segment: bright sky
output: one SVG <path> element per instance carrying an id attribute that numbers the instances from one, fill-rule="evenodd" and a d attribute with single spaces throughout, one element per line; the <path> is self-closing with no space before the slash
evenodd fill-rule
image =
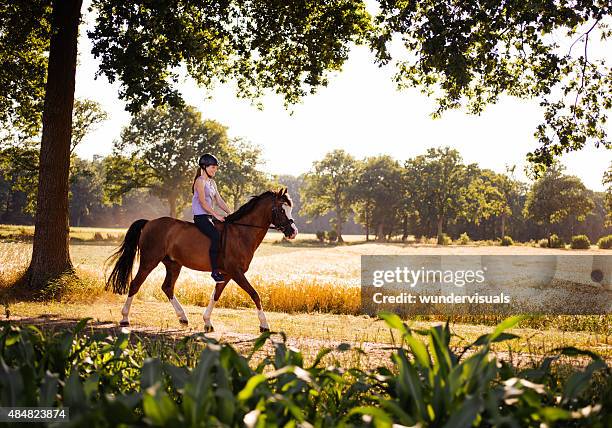
<path id="1" fill-rule="evenodd" d="M 489 106 L 481 116 L 472 116 L 459 111 L 449 111 L 440 119 L 431 119 L 429 115 L 433 109 L 433 101 L 414 90 L 397 91 L 392 80 L 394 71 L 391 67 L 377 68 L 367 48 L 354 47 L 342 71 L 331 76 L 329 87 L 319 89 L 317 94 L 307 96 L 301 104 L 293 107 L 293 114 L 285 110 L 281 97 L 270 95 L 263 99 L 264 111 L 257 110 L 249 101 L 236 98 L 231 85 L 222 86 L 209 93 L 186 80 L 180 88 L 187 102 L 200 110 L 204 118 L 216 120 L 229 127 L 230 136 L 243 138 L 262 147 L 265 163 L 262 168 L 269 173 L 298 175 L 309 170 L 313 163 L 333 149 L 343 149 L 359 158 L 381 154 L 388 154 L 401 161 L 425 152 L 428 147 L 448 145 L 458 149 L 467 163 L 476 162 L 481 167 L 503 172 L 506 165 L 517 165 L 516 177 L 524 180 L 525 155 L 538 147 L 533 134 L 543 115 L 537 102 L 504 98 L 496 105 Z M 99 63 L 90 55 L 91 45 L 83 28 L 81 28 L 79 65 L 77 69 L 76 96 L 98 101 L 111 117 L 77 147 L 78 156 L 90 158 L 95 154 L 106 155 L 111 152 L 113 140 L 118 139 L 121 128 L 129 122 L 130 116 L 124 109 L 124 103 L 118 99 L 118 85 L 109 83 L 103 76 L 93 80 Z M 590 189 L 603 191 L 602 175 L 612 160 L 612 152 L 590 146 L 585 150 L 564 156 L 561 161 L 567 168 L 567 173 L 579 176 Z M 612 126 L 608 126 L 608 134 L 612 136 Z"/>

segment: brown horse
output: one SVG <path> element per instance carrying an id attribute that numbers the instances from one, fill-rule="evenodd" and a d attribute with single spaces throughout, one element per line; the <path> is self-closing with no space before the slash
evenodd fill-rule
<path id="1" fill-rule="evenodd" d="M 166 276 L 161 288 L 172 304 L 181 324 L 188 325 L 188 320 L 182 307 L 174 295 L 174 287 L 182 266 L 201 271 L 211 271 L 209 256 L 210 239 L 201 233 L 193 223 L 165 217 L 152 220 L 137 220 L 129 227 L 122 245 L 109 259 L 116 262 L 106 284 L 106 289 L 112 288 L 115 293 L 125 294 L 129 287 L 128 297 L 122 310 L 123 318 L 119 325 L 129 326 L 129 312 L 133 298 L 148 275 L 161 262 L 166 266 Z M 260 332 L 270 330 L 257 292 L 251 285 L 245 276 L 255 252 L 265 236 L 270 226 L 281 231 L 289 239 L 294 239 L 298 232 L 291 215 L 292 202 L 285 188 L 277 192 L 269 191 L 253 197 L 236 211 L 215 225 L 222 235 L 221 251 L 219 257 L 219 268 L 226 278 L 225 282 L 216 284 L 208 306 L 204 312 L 205 332 L 214 331 L 210 319 L 212 311 L 227 283 L 233 279 L 241 288 L 247 292 L 255 304 L 260 322 Z M 140 253 L 140 263 L 136 276 L 132 279 L 132 266 L 138 250 Z"/>

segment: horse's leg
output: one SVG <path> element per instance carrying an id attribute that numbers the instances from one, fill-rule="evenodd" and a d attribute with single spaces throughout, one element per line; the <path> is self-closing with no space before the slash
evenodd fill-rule
<path id="1" fill-rule="evenodd" d="M 137 293 L 140 287 L 152 270 L 156 267 L 157 263 L 143 261 L 141 255 L 141 263 L 139 267 L 138 271 L 136 275 L 131 282 L 129 289 L 128 296 L 121 312 L 123 317 L 120 323 L 120 326 L 129 326 L 129 314 L 134 295 Z"/>
<path id="2" fill-rule="evenodd" d="M 245 276 L 243 272 L 236 272 L 233 276 L 234 281 L 244 290 L 247 292 L 255 304 L 257 311 L 258 316 L 260 323 L 260 332 L 270 331 L 270 329 L 263 311 L 259 295 L 249 282 Z"/>
<path id="3" fill-rule="evenodd" d="M 183 266 L 167 257 L 162 261 L 166 268 L 166 276 L 162 285 L 162 289 L 168 298 L 174 309 L 179 321 L 183 325 L 188 325 L 188 319 L 180 303 L 174 295 L 174 287 L 180 273 L 181 267 Z"/>
<path id="4" fill-rule="evenodd" d="M 206 333 L 214 331 L 211 321 L 211 316 L 212 312 L 222 293 L 224 289 L 227 284 L 231 279 L 226 276 L 225 282 L 216 284 L 211 295 L 208 306 L 206 308 L 203 314 L 204 324 L 205 322 L 204 331 Z"/>

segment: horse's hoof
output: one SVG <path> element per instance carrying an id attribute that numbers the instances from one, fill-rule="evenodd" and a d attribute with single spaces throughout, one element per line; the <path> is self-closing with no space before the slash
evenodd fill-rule
<path id="1" fill-rule="evenodd" d="M 270 329 L 265 327 L 261 327 L 261 326 L 259 327 L 260 333 L 269 332 L 270 332 Z"/>
<path id="2" fill-rule="evenodd" d="M 184 326 L 188 326 L 189 322 L 187 321 L 189 320 L 179 319 L 179 323 Z"/>
<path id="3" fill-rule="evenodd" d="M 204 332 L 206 333 L 210 333 L 214 332 L 214 327 L 211 325 L 205 325 L 204 328 Z"/>
<path id="4" fill-rule="evenodd" d="M 130 322 L 128 321 L 121 321 L 119 324 L 120 327 L 128 327 L 130 326 Z"/>

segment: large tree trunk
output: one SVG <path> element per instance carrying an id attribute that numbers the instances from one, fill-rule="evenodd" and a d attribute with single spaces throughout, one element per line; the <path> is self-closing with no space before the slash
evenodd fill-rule
<path id="1" fill-rule="evenodd" d="M 78 29 L 81 13 L 82 0 L 54 0 L 52 6 L 52 29 L 43 115 L 42 139 L 40 153 L 37 202 L 32 258 L 27 277 L 30 288 L 42 289 L 49 280 L 73 269 L 69 253 L 68 195 L 69 185 L 70 145 L 71 139 L 72 115 L 74 100 Z"/>
<path id="2" fill-rule="evenodd" d="M 501 215 L 501 237 L 503 238 L 505 235 L 505 231 L 506 215 L 507 214 L 503 213 Z"/>

